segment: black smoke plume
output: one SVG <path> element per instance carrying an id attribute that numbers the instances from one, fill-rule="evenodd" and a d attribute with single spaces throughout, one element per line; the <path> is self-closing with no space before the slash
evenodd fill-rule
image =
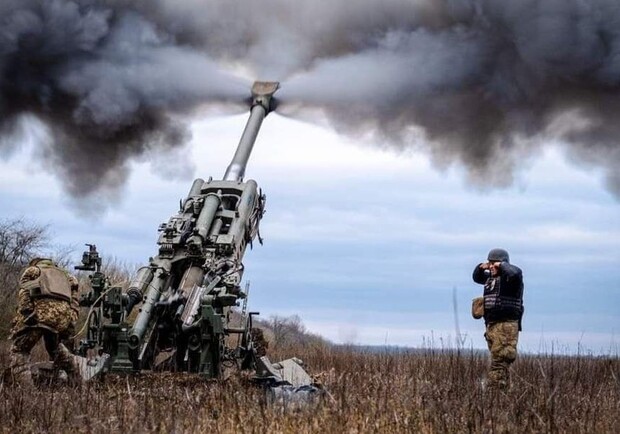
<path id="1" fill-rule="evenodd" d="M 620 121 L 620 3 L 616 0 L 524 0 L 510 1 L 488 0 L 419 2 L 418 20 L 382 27 L 335 56 L 317 56 L 307 71 L 292 78 L 279 96 L 291 106 L 281 105 L 281 111 L 299 115 L 312 106 L 321 108 L 338 129 L 353 134 L 374 134 L 382 142 L 403 148 L 417 146 L 426 149 L 438 165 L 445 166 L 455 162 L 464 164 L 472 181 L 478 185 L 505 186 L 512 182 L 512 174 L 545 143 L 553 142 L 562 144 L 577 164 L 603 168 L 611 192 L 620 197 Z"/>
<path id="2" fill-rule="evenodd" d="M 475 184 L 498 186 L 509 185 L 514 171 L 547 142 L 562 144 L 575 163 L 604 170 L 610 190 L 620 196 L 619 149 L 620 124 L 616 120 L 620 104 L 620 3 L 616 0 L 401 0 L 338 2 L 331 0 L 167 0 L 133 1 L 5 0 L 0 7 L 0 130 L 10 131 L 20 114 L 35 114 L 53 134 L 47 155 L 67 180 L 72 194 L 85 194 L 100 186 L 101 179 L 122 181 L 128 159 L 151 149 L 164 149 L 182 142 L 188 136 L 180 121 L 201 104 L 240 101 L 248 94 L 248 84 L 225 71 L 240 71 L 258 78 L 283 81 L 278 112 L 299 117 L 319 109 L 340 132 L 375 137 L 376 141 L 400 148 L 416 147 L 427 151 L 438 165 L 463 164 Z"/>
<path id="3" fill-rule="evenodd" d="M 129 160 L 147 151 L 164 152 L 184 144 L 190 136 L 183 119 L 185 113 L 203 103 L 242 103 L 247 94 L 247 84 L 224 72 L 207 54 L 188 44 L 178 43 L 174 34 L 156 25 L 128 3 L 93 1 L 41 0 L 3 0 L 0 4 L 0 130 L 4 133 L 0 146 L 5 148 L 22 139 L 19 133 L 25 115 L 34 116 L 42 122 L 49 138 L 41 153 L 46 165 L 60 174 L 70 194 L 79 197 L 96 190 L 115 189 L 127 178 Z"/>

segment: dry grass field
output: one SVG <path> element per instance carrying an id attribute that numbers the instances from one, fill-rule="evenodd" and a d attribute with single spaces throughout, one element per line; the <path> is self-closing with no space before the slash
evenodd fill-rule
<path id="1" fill-rule="evenodd" d="M 336 433 L 397 432 L 448 433 L 481 432 L 620 433 L 620 361 L 616 358 L 521 356 L 513 368 L 513 385 L 507 392 L 490 392 L 481 385 L 487 362 L 485 353 L 461 353 L 431 349 L 407 353 L 370 353 L 320 345 L 315 347 L 281 349 L 270 354 L 273 361 L 291 355 L 302 357 L 313 374 L 318 374 L 331 396 L 318 404 L 296 409 L 270 403 L 262 390 L 250 385 L 238 375 L 221 382 L 206 382 L 192 375 L 164 373 L 127 377 L 108 376 L 103 380 L 77 388 L 59 386 L 27 391 L 6 385 L 0 385 L 0 430 L 7 433 L 26 432 L 67 432 L 254 433 L 300 433 L 309 432 Z M 5 346 L 0 357 L 1 366 L 6 366 L 7 355 Z"/>

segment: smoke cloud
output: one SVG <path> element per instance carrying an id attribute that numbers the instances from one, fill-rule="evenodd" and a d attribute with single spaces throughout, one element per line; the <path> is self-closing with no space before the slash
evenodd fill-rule
<path id="1" fill-rule="evenodd" d="M 317 57 L 309 68 L 289 81 L 280 94 L 286 104 L 280 109 L 298 116 L 310 107 L 321 108 L 339 130 L 354 134 L 373 134 L 379 141 L 401 148 L 415 146 L 425 148 L 439 166 L 446 166 L 457 161 L 466 167 L 471 181 L 482 186 L 506 186 L 511 184 L 514 172 L 547 141 L 560 141 L 577 164 L 601 168 L 605 173 L 609 189 L 620 198 L 620 125 L 617 120 L 620 109 L 620 5 L 616 0 L 589 2 L 564 0 L 478 1 L 435 1 L 436 8 L 420 22 L 386 27 L 359 46 L 335 57 Z"/>
<path id="2" fill-rule="evenodd" d="M 33 114 L 47 126 L 52 135 L 45 156 L 62 175 L 72 195 L 83 195 L 100 188 L 118 186 L 127 174 L 127 161 L 149 151 L 171 149 L 183 144 L 189 136 L 182 121 L 203 104 L 227 104 L 244 101 L 250 85 L 237 74 L 281 82 L 278 111 L 286 115 L 306 117 L 319 110 L 339 132 L 366 137 L 399 149 L 424 149 L 439 166 L 464 165 L 471 181 L 483 186 L 506 186 L 524 162 L 550 140 L 564 144 L 569 155 L 578 165 L 603 169 L 610 190 L 620 197 L 620 124 L 616 120 L 620 104 L 620 4 L 615 0 L 513 0 L 399 0 L 343 2 L 320 0 L 255 0 L 246 3 L 223 0 L 80 1 L 58 0 L 5 0 L 0 7 L 0 131 L 6 139 L 23 114 Z"/>
<path id="3" fill-rule="evenodd" d="M 35 115 L 43 124 L 49 136 L 41 152 L 45 164 L 61 176 L 69 193 L 80 198 L 96 190 L 116 190 L 127 178 L 129 160 L 151 150 L 155 153 L 170 152 L 186 143 L 190 135 L 182 117 L 189 111 L 203 103 L 242 103 L 247 96 L 248 84 L 226 72 L 207 54 L 191 46 L 178 43 L 172 33 L 158 27 L 136 10 L 115 2 L 50 0 L 4 0 L 0 5 L 0 129 L 4 134 L 0 146 L 11 147 L 11 141 L 18 141 L 24 114 Z"/>

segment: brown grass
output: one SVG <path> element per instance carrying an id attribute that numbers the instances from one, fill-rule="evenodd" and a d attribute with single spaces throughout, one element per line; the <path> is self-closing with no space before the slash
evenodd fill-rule
<path id="1" fill-rule="evenodd" d="M 321 345 L 278 351 L 270 356 L 274 360 L 294 354 L 303 358 L 314 375 L 319 373 L 332 398 L 305 410 L 291 410 L 269 404 L 261 390 L 250 386 L 238 376 L 222 382 L 206 382 L 192 375 L 178 374 L 148 374 L 135 377 L 107 377 L 102 381 L 78 388 L 56 387 L 27 391 L 2 385 L 0 392 L 0 432 L 190 432 L 279 433 L 322 432 L 326 433 L 397 432 L 532 432 L 620 433 L 620 361 L 616 358 L 521 356 L 513 368 L 513 385 L 508 392 L 492 393 L 480 386 L 487 364 L 486 354 L 433 350 L 411 353 L 363 353 Z M 6 367 L 6 348 L 0 359 Z"/>

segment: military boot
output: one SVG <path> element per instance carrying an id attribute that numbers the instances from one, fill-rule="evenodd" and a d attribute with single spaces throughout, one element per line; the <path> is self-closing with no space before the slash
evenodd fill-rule
<path id="1" fill-rule="evenodd" d="M 30 366 L 30 354 L 26 353 L 14 353 L 12 352 L 10 357 L 9 376 L 9 380 L 14 384 L 26 387 L 30 387 L 34 386 L 34 383 Z"/>
<path id="2" fill-rule="evenodd" d="M 67 374 L 68 383 L 73 386 L 81 384 L 82 380 L 82 377 L 80 373 L 80 367 L 74 355 L 62 344 L 59 343 L 54 363 L 56 368 L 61 369 Z"/>

